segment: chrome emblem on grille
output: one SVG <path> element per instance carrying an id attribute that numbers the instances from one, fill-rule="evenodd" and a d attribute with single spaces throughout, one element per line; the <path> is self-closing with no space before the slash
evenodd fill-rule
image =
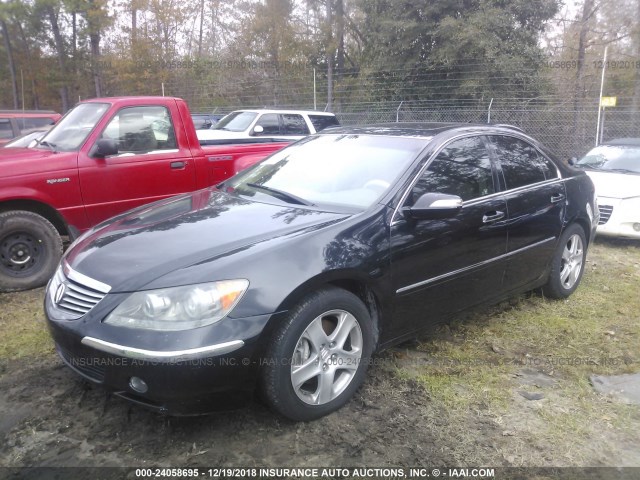
<path id="1" fill-rule="evenodd" d="M 54 298 L 54 302 L 55 304 L 59 304 L 63 297 L 65 292 L 65 285 L 66 284 L 62 283 L 57 287 Z"/>

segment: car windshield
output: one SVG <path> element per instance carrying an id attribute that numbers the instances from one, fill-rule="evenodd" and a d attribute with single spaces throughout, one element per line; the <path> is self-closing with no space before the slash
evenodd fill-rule
<path id="1" fill-rule="evenodd" d="M 275 198 L 286 203 L 312 205 L 362 210 L 371 205 L 389 190 L 391 186 L 423 148 L 426 144 L 425 139 L 366 135 L 322 135 L 307 138 L 274 154 L 262 162 L 232 178 L 221 186 L 226 192 L 263 199 Z"/>
<path id="2" fill-rule="evenodd" d="M 618 146 L 602 145 L 593 149 L 585 156 L 576 163 L 575 167 L 582 168 L 627 173 L 640 174 L 640 147 L 636 146 Z"/>
<path id="3" fill-rule="evenodd" d="M 251 124 L 256 117 L 258 113 L 248 112 L 232 112 L 216 123 L 212 130 L 222 130 L 236 132 L 241 132 L 246 130 Z"/>
<path id="4" fill-rule="evenodd" d="M 38 148 L 48 148 L 57 151 L 66 151 L 64 152 L 76 151 L 80 148 L 90 133 L 103 116 L 108 109 L 110 105 L 105 103 L 86 103 L 78 105 L 66 114 L 39 142 Z"/>

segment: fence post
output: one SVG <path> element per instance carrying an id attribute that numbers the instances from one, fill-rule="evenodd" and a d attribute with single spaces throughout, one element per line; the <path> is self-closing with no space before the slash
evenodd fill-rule
<path id="1" fill-rule="evenodd" d="M 399 112 L 404 101 L 401 101 L 397 109 L 396 110 L 396 123 L 399 123 Z"/>
<path id="2" fill-rule="evenodd" d="M 491 123 L 491 110 L 492 104 L 494 99 L 492 98 L 491 97 L 490 103 L 488 107 L 488 113 L 487 122 L 488 124 Z"/>
<path id="3" fill-rule="evenodd" d="M 601 113 L 603 109 L 602 104 L 603 89 L 605 77 L 607 53 L 608 46 L 609 45 L 605 46 L 603 61 L 603 67 L 601 79 L 600 92 L 598 106 L 598 113 L 597 122 L 596 137 L 595 146 L 598 146 L 600 142 L 600 130 L 601 126 L 600 125 Z"/>

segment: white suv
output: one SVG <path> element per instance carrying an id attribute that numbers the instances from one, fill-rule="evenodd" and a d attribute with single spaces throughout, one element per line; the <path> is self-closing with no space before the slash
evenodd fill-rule
<path id="1" fill-rule="evenodd" d="M 220 141 L 266 138 L 272 138 L 288 140 L 297 140 L 332 126 L 338 126 L 339 122 L 333 113 L 314 111 L 286 110 L 260 110 L 240 110 L 229 113 L 210 129 L 204 130 L 197 130 L 197 136 L 201 143 L 216 143 Z"/>

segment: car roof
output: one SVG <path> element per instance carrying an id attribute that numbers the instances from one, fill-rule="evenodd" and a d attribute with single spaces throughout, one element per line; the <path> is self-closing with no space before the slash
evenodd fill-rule
<path id="1" fill-rule="evenodd" d="M 512 132 L 523 133 L 519 128 L 503 125 L 484 124 L 432 122 L 426 123 L 396 122 L 398 123 L 385 123 L 355 126 L 348 126 L 330 127 L 321 131 L 320 134 L 352 134 L 369 135 L 400 136 L 430 138 L 441 133 L 452 130 L 465 130 L 474 131 L 480 133 L 499 133 Z"/>
<path id="2" fill-rule="evenodd" d="M 299 110 L 277 109 L 239 109 L 241 110 L 236 110 L 230 113 L 241 112 L 262 113 L 299 114 L 316 115 L 331 116 L 335 116 L 335 114 L 330 112 L 317 111 L 313 110 Z"/>
<path id="3" fill-rule="evenodd" d="M 602 145 L 619 146 L 636 146 L 640 147 L 640 138 L 619 138 L 603 142 Z"/>

